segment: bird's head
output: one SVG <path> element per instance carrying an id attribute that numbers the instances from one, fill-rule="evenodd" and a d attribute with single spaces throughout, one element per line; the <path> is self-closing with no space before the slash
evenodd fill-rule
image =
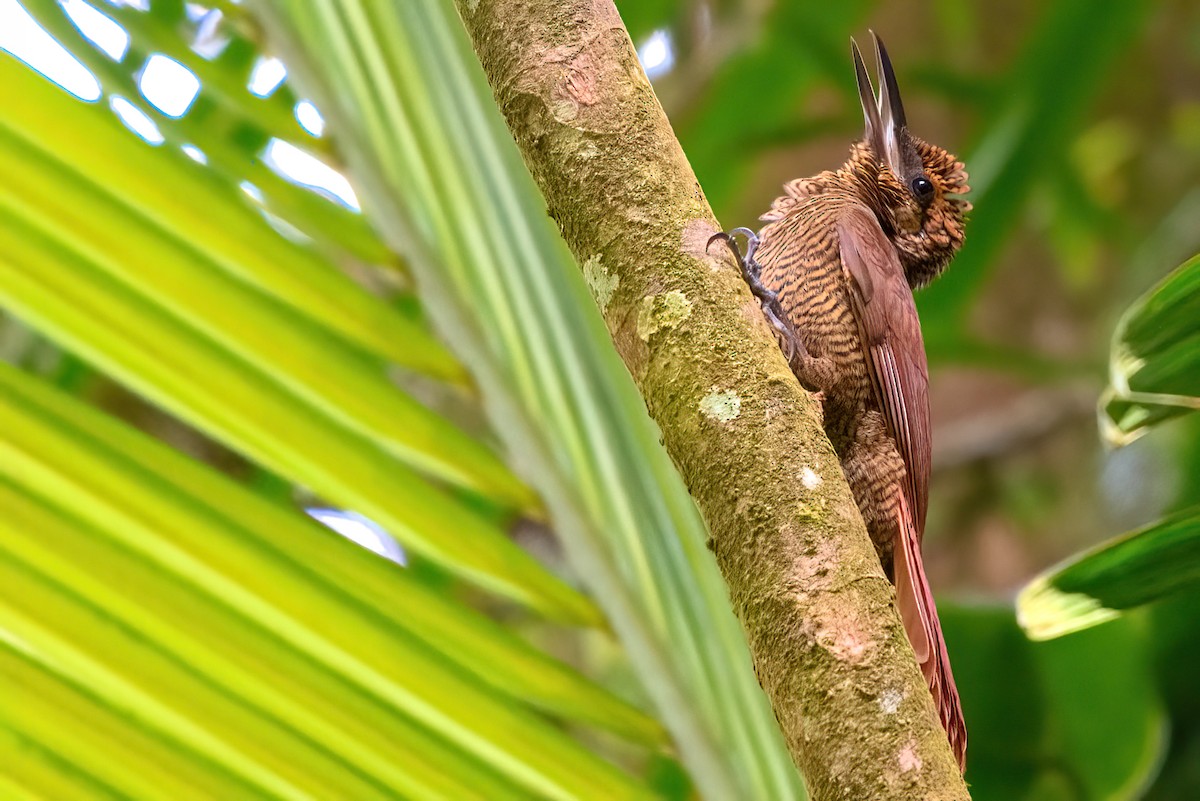
<path id="1" fill-rule="evenodd" d="M 879 93 L 876 97 L 859 49 L 852 39 L 852 49 L 859 93 L 865 120 L 865 138 L 854 146 L 851 162 L 863 199 L 876 213 L 884 230 L 896 247 L 910 285 L 915 288 L 925 285 L 943 271 L 963 243 L 965 216 L 972 206 L 960 196 L 969 190 L 964 165 L 944 149 L 921 140 L 908 130 L 898 87 L 890 60 L 881 41 L 873 33 L 879 65 Z"/>

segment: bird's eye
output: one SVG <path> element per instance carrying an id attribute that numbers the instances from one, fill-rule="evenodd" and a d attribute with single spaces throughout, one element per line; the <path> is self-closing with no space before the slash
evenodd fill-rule
<path id="1" fill-rule="evenodd" d="M 934 193 L 934 187 L 931 181 L 925 175 L 920 175 L 913 179 L 910 185 L 913 192 L 917 199 L 923 203 L 931 199 Z"/>

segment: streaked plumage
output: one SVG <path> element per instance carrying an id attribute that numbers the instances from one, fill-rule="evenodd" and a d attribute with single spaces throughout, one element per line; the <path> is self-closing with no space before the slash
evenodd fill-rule
<path id="1" fill-rule="evenodd" d="M 852 49 L 866 124 L 866 137 L 852 146 L 850 158 L 841 169 L 790 182 L 763 218 L 766 223 L 743 263 L 769 317 L 787 321 L 778 323 L 797 378 L 810 390 L 823 393 L 825 426 L 889 579 L 895 583 L 901 616 L 960 764 L 965 766 L 966 731 L 935 607 L 922 566 L 920 547 L 927 507 L 931 451 L 927 363 L 912 290 L 932 280 L 944 269 L 962 243 L 964 216 L 970 205 L 958 197 L 967 190 L 964 166 L 943 150 L 909 134 L 891 65 L 882 44 L 876 39 L 881 92 L 877 102 L 856 45 Z"/>

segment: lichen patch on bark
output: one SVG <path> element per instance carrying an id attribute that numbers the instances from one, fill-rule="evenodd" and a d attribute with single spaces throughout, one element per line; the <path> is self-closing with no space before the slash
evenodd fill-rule
<path id="1" fill-rule="evenodd" d="M 586 160 L 594 158 L 599 154 L 599 150 L 596 144 L 589 140 L 584 142 L 579 148 L 576 154 L 580 159 Z"/>
<path id="2" fill-rule="evenodd" d="M 806 465 L 802 469 L 800 473 L 800 479 L 802 486 L 809 490 L 814 490 L 822 484 L 823 480 L 811 467 Z"/>
<path id="3" fill-rule="evenodd" d="M 900 689 L 896 688 L 889 688 L 881 692 L 878 698 L 880 709 L 886 714 L 895 714 L 898 710 L 905 696 L 904 692 Z"/>
<path id="4" fill-rule="evenodd" d="M 619 283 L 619 277 L 605 269 L 599 255 L 594 255 L 584 261 L 583 270 L 585 281 L 602 313 L 607 312 L 608 306 Z"/>
<path id="5" fill-rule="evenodd" d="M 644 298 L 640 306 L 636 325 L 639 337 L 646 343 L 654 333 L 664 329 L 675 329 L 691 315 L 692 303 L 681 291 L 673 290 L 667 292 L 651 295 Z"/>
<path id="6" fill-rule="evenodd" d="M 741 409 L 741 399 L 735 391 L 719 391 L 715 389 L 711 392 L 704 396 L 699 403 L 699 409 L 706 417 L 723 423 L 732 421 L 740 415 Z"/>

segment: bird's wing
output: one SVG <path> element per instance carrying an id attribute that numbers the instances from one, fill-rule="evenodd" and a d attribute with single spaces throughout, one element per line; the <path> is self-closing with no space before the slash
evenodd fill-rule
<path id="1" fill-rule="evenodd" d="M 878 403 L 906 468 L 905 493 L 918 534 L 923 534 L 931 468 L 931 438 L 928 393 L 928 370 L 919 320 L 912 294 L 896 252 L 871 212 L 862 206 L 851 206 L 840 214 L 838 224 L 841 258 L 851 289 L 850 294 Z"/>
<path id="2" fill-rule="evenodd" d="M 920 548 L 926 512 L 931 464 L 931 441 L 927 366 L 919 320 L 912 294 L 897 255 L 875 218 L 865 207 L 852 206 L 840 215 L 838 225 L 841 256 L 877 402 L 907 470 L 904 486 L 900 488 L 898 531 L 894 552 L 894 569 L 898 606 L 904 627 L 939 708 L 939 714 L 961 766 L 965 769 L 966 729 L 933 597 L 924 572 Z"/>

